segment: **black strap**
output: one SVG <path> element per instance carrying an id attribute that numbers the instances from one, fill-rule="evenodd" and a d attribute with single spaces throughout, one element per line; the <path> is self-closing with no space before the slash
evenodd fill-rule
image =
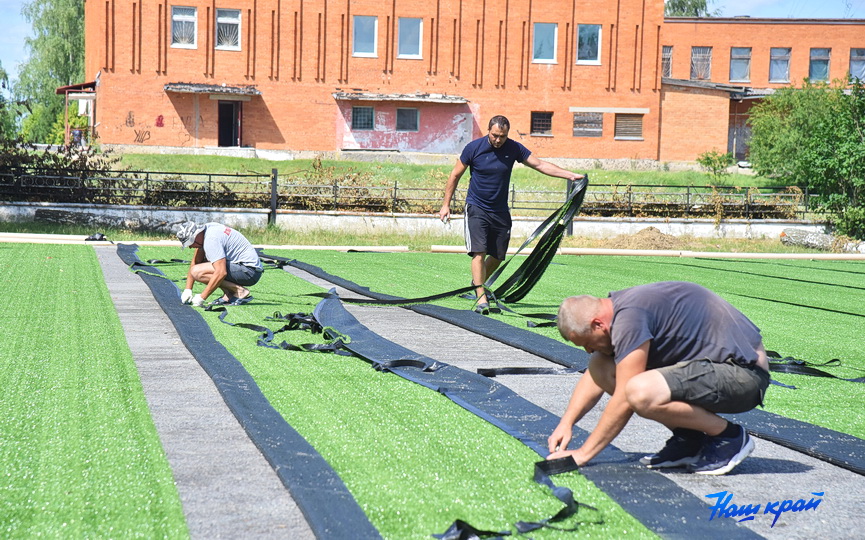
<path id="1" fill-rule="evenodd" d="M 851 378 L 843 378 L 816 368 L 818 367 L 841 367 L 841 359 L 832 359 L 822 363 L 813 363 L 790 356 L 782 357 L 777 351 L 766 351 L 769 361 L 769 365 L 770 371 L 813 376 L 831 378 L 850 382 L 865 383 L 865 377 Z"/>
<path id="2" fill-rule="evenodd" d="M 278 312 L 265 320 L 289 320 L 288 324 L 277 330 L 272 330 L 265 326 L 248 323 L 233 323 L 226 320 L 228 309 L 223 306 L 207 306 L 204 311 L 220 312 L 219 320 L 228 325 L 251 330 L 261 333 L 256 344 L 264 347 L 294 351 L 309 352 L 329 352 L 345 356 L 352 356 L 352 354 L 345 346 L 351 339 L 342 335 L 332 328 L 323 328 L 311 315 L 300 313 L 284 315 Z M 326 343 L 310 343 L 298 345 L 291 344 L 284 341 L 280 343 L 274 343 L 275 334 L 294 330 L 306 330 L 315 333 L 322 333 L 332 342 Z"/>
<path id="3" fill-rule="evenodd" d="M 576 368 L 553 368 L 531 367 L 503 367 L 501 368 L 478 368 L 477 373 L 486 377 L 492 378 L 501 375 L 553 375 L 566 374 L 581 373 L 582 371 Z"/>

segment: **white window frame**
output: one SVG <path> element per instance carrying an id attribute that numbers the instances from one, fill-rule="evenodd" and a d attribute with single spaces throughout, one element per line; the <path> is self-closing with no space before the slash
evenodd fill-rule
<path id="1" fill-rule="evenodd" d="M 532 52 L 532 63 L 553 64 L 557 64 L 557 39 L 558 27 L 557 23 L 551 23 L 535 22 L 533 25 Z M 552 57 L 539 58 L 537 55 L 539 42 L 539 35 L 546 37 L 550 34 L 539 32 L 539 29 L 545 29 L 548 31 L 552 28 Z"/>
<path id="2" fill-rule="evenodd" d="M 672 69 L 673 45 L 663 45 L 662 48 L 662 77 L 672 78 Z"/>
<path id="3" fill-rule="evenodd" d="M 792 53 L 792 47 L 771 47 L 770 52 L 769 81 L 771 83 L 790 83 L 790 69 Z M 775 63 L 782 61 L 786 63 L 786 79 L 773 78 L 773 74 Z M 785 54 L 781 54 L 782 50 L 787 52 Z"/>
<path id="4" fill-rule="evenodd" d="M 730 82 L 750 82 L 750 75 L 751 63 L 753 51 L 751 47 L 731 47 L 730 58 Z M 745 64 L 747 64 L 746 74 L 744 78 L 733 78 L 733 68 L 734 62 Z M 743 51 L 747 49 L 747 56 L 740 52 L 737 55 L 736 51 Z"/>
<path id="5" fill-rule="evenodd" d="M 602 43 L 602 25 L 598 24 L 577 24 L 577 43 L 576 64 L 581 65 L 601 65 Z M 580 29 L 584 27 L 597 27 L 597 46 L 595 58 L 580 59 Z"/>
<path id="6" fill-rule="evenodd" d="M 865 48 L 859 47 L 850 48 L 849 71 L 851 80 L 858 78 L 864 82 L 865 82 Z M 858 67 L 859 74 L 855 73 L 854 67 Z"/>
<path id="7" fill-rule="evenodd" d="M 711 81 L 713 47 L 709 46 L 692 46 L 691 51 L 691 58 L 689 80 L 704 81 Z"/>
<path id="8" fill-rule="evenodd" d="M 355 57 L 377 58 L 378 16 L 358 15 L 354 15 L 352 27 L 352 55 Z M 373 26 L 372 31 L 372 51 L 363 50 L 361 51 L 358 50 L 358 28 L 364 29 L 364 25 L 358 24 L 359 21 L 372 22 Z"/>
<path id="9" fill-rule="evenodd" d="M 198 27 L 197 22 L 197 8 L 190 6 L 172 6 L 171 44 L 171 48 L 197 49 L 197 44 Z M 175 23 L 192 23 L 192 43 L 181 43 L 175 42 Z M 192 14 L 181 14 L 176 12 L 177 9 L 192 10 Z"/>
<path id="10" fill-rule="evenodd" d="M 405 107 L 401 108 L 397 108 L 395 129 L 398 132 L 419 132 L 420 128 L 420 109 L 416 108 Z M 414 129 L 399 129 L 399 117 L 400 111 L 410 111 L 414 113 L 415 117 L 415 125 Z"/>
<path id="11" fill-rule="evenodd" d="M 809 61 L 808 76 L 810 81 L 815 82 L 828 82 L 830 78 L 831 62 L 831 48 L 823 47 L 815 47 L 810 49 L 809 54 Z M 825 63 L 825 78 L 821 78 L 817 79 L 812 76 L 814 67 L 816 62 Z"/>
<path id="12" fill-rule="evenodd" d="M 227 9 L 217 8 L 215 11 L 215 29 L 214 48 L 218 50 L 240 51 L 242 47 L 242 14 L 240 9 Z M 220 24 L 227 25 L 236 25 L 237 31 L 237 45 L 218 45 L 219 28 Z"/>
<path id="13" fill-rule="evenodd" d="M 423 18 L 400 17 L 398 20 L 398 47 L 397 58 L 402 59 L 423 59 Z M 417 30 L 416 41 L 412 39 L 411 43 L 404 42 L 404 37 L 408 38 L 412 38 L 412 29 L 403 28 L 404 23 L 413 22 L 417 24 L 416 28 Z M 404 52 L 403 47 L 406 46 L 416 47 L 416 52 Z"/>

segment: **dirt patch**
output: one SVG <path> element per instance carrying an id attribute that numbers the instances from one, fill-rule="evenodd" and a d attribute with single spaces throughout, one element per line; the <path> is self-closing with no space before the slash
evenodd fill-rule
<path id="1" fill-rule="evenodd" d="M 663 233 L 655 227 L 648 227 L 632 235 L 619 235 L 608 240 L 605 244 L 604 248 L 615 249 L 663 250 L 675 250 L 683 248 L 683 242 L 674 236 Z"/>

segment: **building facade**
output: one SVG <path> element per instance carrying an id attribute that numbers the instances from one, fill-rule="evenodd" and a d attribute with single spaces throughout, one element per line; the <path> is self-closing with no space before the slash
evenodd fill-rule
<path id="1" fill-rule="evenodd" d="M 663 19 L 663 0 L 504 0 L 375 1 L 371 0 L 85 0 L 85 75 L 95 86 L 94 130 L 102 144 L 198 148 L 243 147 L 291 153 L 372 150 L 457 154 L 468 141 L 486 132 L 488 118 L 501 113 L 511 120 L 511 135 L 542 157 L 609 159 L 693 160 L 702 151 L 729 148 L 743 153 L 745 133 L 740 127 L 751 101 L 773 87 L 796 82 L 807 50 L 830 49 L 827 74 L 842 74 L 842 51 L 865 47 L 865 20 L 826 25 L 808 20 L 787 26 L 790 39 L 776 42 L 778 22 L 734 19 Z M 770 68 L 777 74 L 783 59 L 775 49 L 789 49 L 787 83 L 770 77 Z M 703 70 L 707 47 L 712 69 Z"/>

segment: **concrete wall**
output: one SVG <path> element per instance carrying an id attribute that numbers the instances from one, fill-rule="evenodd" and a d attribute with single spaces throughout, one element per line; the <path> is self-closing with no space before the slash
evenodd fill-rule
<path id="1" fill-rule="evenodd" d="M 112 222 L 125 222 L 126 226 L 135 227 L 147 224 L 148 228 L 169 231 L 175 230 L 178 224 L 188 220 L 202 222 L 215 221 L 237 228 L 261 228 L 267 225 L 269 212 L 265 210 L 235 209 L 208 209 L 147 207 L 40 203 L 0 203 L 0 221 L 33 221 L 39 209 L 61 210 L 97 214 Z M 647 227 L 655 227 L 663 233 L 676 236 L 687 235 L 703 238 L 779 238 L 782 229 L 793 228 L 820 233 L 827 232 L 826 226 L 820 223 L 786 220 L 724 220 L 719 225 L 708 219 L 583 218 L 579 217 L 574 220 L 574 235 L 594 238 L 607 238 L 622 234 L 634 234 Z M 417 214 L 402 215 L 342 212 L 310 212 L 283 210 L 277 213 L 276 224 L 280 228 L 301 231 L 329 230 L 365 234 L 398 232 L 405 233 L 463 237 L 463 222 L 461 216 L 454 216 L 448 224 L 443 224 L 436 216 Z M 539 226 L 543 218 L 514 217 L 512 231 L 514 238 L 527 237 Z"/>

